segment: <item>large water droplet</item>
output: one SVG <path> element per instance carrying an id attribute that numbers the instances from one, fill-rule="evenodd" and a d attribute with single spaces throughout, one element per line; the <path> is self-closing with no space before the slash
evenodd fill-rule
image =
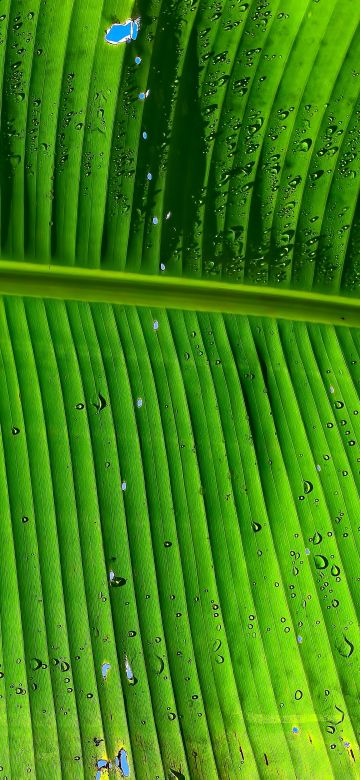
<path id="1" fill-rule="evenodd" d="M 127 20 L 122 23 L 114 23 L 106 32 L 105 37 L 105 41 L 110 44 L 115 45 L 131 42 L 132 40 L 136 40 L 140 26 L 140 17 L 135 20 Z"/>
<path id="2" fill-rule="evenodd" d="M 120 770 L 122 777 L 130 777 L 130 771 L 127 754 L 126 750 L 122 747 L 115 758 L 115 764 Z"/>
<path id="3" fill-rule="evenodd" d="M 98 395 L 98 401 L 97 403 L 93 403 L 93 405 L 97 410 L 99 414 L 103 409 L 104 409 L 107 407 L 107 403 L 104 397 L 103 397 L 100 392 Z"/>
<path id="4" fill-rule="evenodd" d="M 324 556 L 322 555 L 316 555 L 314 558 L 316 568 L 319 569 L 326 569 L 329 563 L 328 559 Z"/>
<path id="5" fill-rule="evenodd" d="M 344 633 L 342 638 L 336 641 L 336 648 L 341 656 L 345 658 L 349 658 L 354 651 L 354 644 L 347 638 Z"/>

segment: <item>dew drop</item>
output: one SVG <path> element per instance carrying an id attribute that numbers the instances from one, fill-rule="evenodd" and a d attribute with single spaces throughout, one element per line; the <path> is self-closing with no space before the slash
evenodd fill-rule
<path id="1" fill-rule="evenodd" d="M 304 481 L 304 488 L 303 486 L 304 492 L 305 494 L 309 494 L 313 489 L 313 483 L 312 483 L 309 481 Z"/>
<path id="2" fill-rule="evenodd" d="M 326 569 L 329 563 L 328 559 L 326 557 L 322 555 L 317 555 L 314 557 L 315 567 L 318 569 Z"/>
<path id="3" fill-rule="evenodd" d="M 258 532 L 262 529 L 262 525 L 260 523 L 253 521 L 251 525 L 252 525 L 252 529 L 254 532 Z"/>
<path id="4" fill-rule="evenodd" d="M 321 534 L 320 534 L 317 530 L 311 540 L 315 546 L 321 543 L 323 538 Z"/>

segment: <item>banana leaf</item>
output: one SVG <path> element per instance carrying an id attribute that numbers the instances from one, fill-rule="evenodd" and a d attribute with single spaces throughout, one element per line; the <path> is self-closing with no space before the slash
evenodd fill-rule
<path id="1" fill-rule="evenodd" d="M 0 200 L 0 776 L 12 780 L 85 780 L 128 777 L 140 780 L 354 779 L 360 777 L 359 727 L 359 489 L 360 275 L 359 168 L 360 8 L 349 0 L 136 0 L 1 0 L 0 33 L 1 112 Z"/>

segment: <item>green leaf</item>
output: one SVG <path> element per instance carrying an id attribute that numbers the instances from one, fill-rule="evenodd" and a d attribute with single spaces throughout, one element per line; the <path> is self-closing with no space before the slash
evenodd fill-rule
<path id="1" fill-rule="evenodd" d="M 230 780 L 261 778 L 357 778 L 359 759 L 359 467 L 359 72 L 359 9 L 349 0 L 238 2 L 231 0 L 127 1 L 3 0 L 0 21 L 1 121 L 0 212 L 0 775 L 16 780 L 86 780 L 128 776 L 142 780 Z M 138 37 L 116 46 L 104 41 L 107 29 L 132 19 L 140 19 Z"/>

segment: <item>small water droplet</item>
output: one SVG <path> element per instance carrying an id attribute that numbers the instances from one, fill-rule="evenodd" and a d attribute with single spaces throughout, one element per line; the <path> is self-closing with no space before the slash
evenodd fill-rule
<path id="1" fill-rule="evenodd" d="M 312 541 L 314 545 L 320 544 L 322 540 L 322 536 L 317 530 L 311 540 Z"/>
<path id="2" fill-rule="evenodd" d="M 309 151 L 309 150 L 311 147 L 312 143 L 312 139 L 310 138 L 306 138 L 301 141 L 299 146 L 299 150 L 305 152 Z"/>
<path id="3" fill-rule="evenodd" d="M 110 586 L 115 587 L 120 587 L 125 585 L 127 581 L 126 578 L 122 577 L 115 576 L 114 572 L 111 570 L 109 573 Z"/>
<path id="4" fill-rule="evenodd" d="M 104 662 L 101 667 L 102 677 L 103 675 L 104 680 L 106 680 L 108 672 L 109 671 L 111 667 L 110 663 L 106 662 Z"/>
<path id="5" fill-rule="evenodd" d="M 97 410 L 98 414 L 99 413 L 104 409 L 107 407 L 107 403 L 105 399 L 101 394 L 102 393 L 98 393 L 98 401 L 97 403 L 93 403 L 93 405 Z"/>
<path id="6" fill-rule="evenodd" d="M 251 525 L 254 532 L 258 532 L 262 529 L 262 525 L 260 523 L 253 521 Z"/>

